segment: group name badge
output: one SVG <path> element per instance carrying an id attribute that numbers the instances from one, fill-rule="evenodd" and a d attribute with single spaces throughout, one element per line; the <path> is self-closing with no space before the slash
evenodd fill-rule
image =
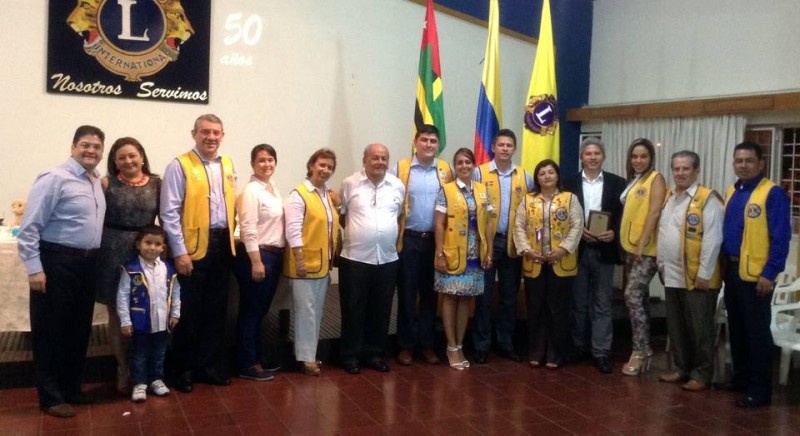
<path id="1" fill-rule="evenodd" d="M 761 209 L 759 205 L 757 204 L 749 204 L 747 207 L 747 216 L 754 219 L 759 217 L 761 214 Z"/>

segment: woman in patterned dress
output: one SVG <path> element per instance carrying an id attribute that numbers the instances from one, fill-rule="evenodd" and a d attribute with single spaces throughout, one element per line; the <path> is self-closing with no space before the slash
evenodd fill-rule
<path id="1" fill-rule="evenodd" d="M 110 344 L 117 362 L 117 388 L 121 393 L 128 394 L 128 344 L 120 334 L 120 322 L 116 309 L 116 295 L 122 262 L 138 254 L 133 243 L 141 227 L 154 224 L 158 209 L 161 179 L 151 173 L 148 159 L 144 149 L 139 141 L 130 137 L 123 137 L 114 142 L 109 152 L 108 163 L 108 174 L 101 181 L 105 194 L 107 206 L 100 250 L 98 257 L 98 280 L 96 286 L 96 301 L 107 306 L 109 320 L 108 335 Z"/>
<path id="2" fill-rule="evenodd" d="M 470 149 L 462 148 L 455 153 L 453 162 L 457 180 L 443 186 L 438 195 L 435 208 L 434 226 L 435 234 L 435 290 L 443 295 L 442 308 L 442 317 L 447 343 L 447 355 L 451 369 L 462 370 L 470 366 L 463 353 L 462 344 L 468 320 L 470 299 L 484 292 L 484 269 L 491 266 L 492 243 L 496 226 L 486 187 L 482 183 L 472 181 L 475 157 Z"/>

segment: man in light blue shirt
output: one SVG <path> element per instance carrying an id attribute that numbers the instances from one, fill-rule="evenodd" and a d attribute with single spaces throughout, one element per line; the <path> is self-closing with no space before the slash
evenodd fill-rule
<path id="1" fill-rule="evenodd" d="M 433 290 L 434 280 L 434 256 L 435 246 L 433 227 L 435 201 L 441 186 L 452 180 L 452 172 L 448 163 L 435 157 L 438 149 L 438 129 L 432 125 L 422 125 L 417 132 L 415 140 L 416 155 L 398 162 L 393 171 L 406 187 L 406 193 L 398 243 L 400 262 L 398 282 L 398 344 L 401 350 L 398 356 L 399 364 L 406 365 L 412 364 L 414 351 L 420 351 L 425 361 L 436 365 L 440 360 L 434 350 L 437 297 Z M 417 298 L 419 294 L 419 310 L 417 310 Z"/>
<path id="2" fill-rule="evenodd" d="M 106 205 L 99 174 L 95 168 L 102 159 L 105 134 L 97 127 L 85 125 L 76 129 L 71 148 L 71 156 L 64 164 L 41 173 L 32 187 L 18 237 L 18 252 L 27 269 L 30 290 L 30 309 L 33 357 L 40 408 L 47 414 L 62 418 L 76 416 L 71 404 L 90 404 L 93 400 L 81 391 L 81 375 L 89 340 L 94 304 L 95 257 L 100 244 Z"/>
<path id="3" fill-rule="evenodd" d="M 498 306 L 494 320 L 498 354 L 513 361 L 521 361 L 515 349 L 512 341 L 516 318 L 516 304 L 520 286 L 521 272 L 521 259 L 517 254 L 510 232 L 513 228 L 513 217 L 518 205 L 525 195 L 533 189 L 533 179 L 529 173 L 511 161 L 516 148 L 516 138 L 514 132 L 509 129 L 501 129 L 494 139 L 492 146 L 493 160 L 474 169 L 473 179 L 485 184 L 494 207 L 498 212 L 498 225 L 494 240 L 491 269 L 485 270 L 484 293 L 476 298 L 475 317 L 475 327 L 473 331 L 473 340 L 475 351 L 472 359 L 479 364 L 487 363 L 491 342 L 492 332 L 491 305 L 496 276 L 498 280 Z"/>
<path id="4" fill-rule="evenodd" d="M 197 118 L 191 133 L 195 143 L 193 149 L 170 162 L 164 174 L 160 203 L 160 221 L 167 234 L 182 291 L 182 319 L 176 328 L 173 343 L 176 377 L 173 384 L 181 392 L 192 392 L 194 381 L 216 385 L 230 385 L 230 379 L 222 365 L 223 343 L 228 296 L 228 282 L 234 253 L 233 240 L 233 208 L 235 200 L 235 173 L 230 159 L 218 153 L 224 134 L 222 121 L 214 114 L 205 114 Z"/>

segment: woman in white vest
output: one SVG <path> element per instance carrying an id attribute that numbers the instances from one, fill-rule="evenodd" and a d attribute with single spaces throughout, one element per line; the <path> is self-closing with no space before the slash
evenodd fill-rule
<path id="1" fill-rule="evenodd" d="M 633 141 L 628 150 L 626 167 L 628 185 L 619 200 L 623 203 L 623 213 L 620 225 L 620 241 L 625 254 L 626 285 L 624 294 L 632 329 L 632 353 L 629 360 L 622 368 L 622 374 L 634 376 L 649 370 L 651 357 L 653 353 L 650 347 L 650 327 L 649 284 L 657 271 L 656 252 L 657 227 L 666 193 L 666 184 L 663 176 L 654 169 L 655 162 L 655 148 L 649 139 L 640 138 Z"/>
<path id="2" fill-rule="evenodd" d="M 495 226 L 494 214 L 485 185 L 472 180 L 475 159 L 472 150 L 461 148 L 455 152 L 453 161 L 456 177 L 455 181 L 445 184 L 439 192 L 436 202 L 434 220 L 435 242 L 435 290 L 443 295 L 442 310 L 442 319 L 447 341 L 447 355 L 451 369 L 462 370 L 470 366 L 469 362 L 463 355 L 462 344 L 469 315 L 469 304 L 471 297 L 482 295 L 484 288 L 484 269 L 490 268 Z"/>
<path id="3" fill-rule="evenodd" d="M 578 198 L 570 192 L 562 192 L 559 165 L 551 159 L 540 161 L 534 171 L 534 192 L 527 194 L 517 208 L 514 226 L 514 241 L 518 252 L 523 258 L 523 271 L 527 308 L 529 362 L 532 367 L 545 366 L 550 369 L 559 368 L 569 348 L 570 311 L 572 295 L 572 285 L 577 272 L 578 258 L 577 253 L 584 226 L 584 214 Z"/>
<path id="4" fill-rule="evenodd" d="M 339 215 L 338 210 L 341 206 L 341 200 L 337 193 L 327 188 L 327 181 L 334 172 L 336 165 L 336 156 L 332 150 L 325 148 L 315 151 L 308 160 L 306 180 L 295 187 L 291 192 L 285 207 L 285 230 L 287 243 L 290 249 L 284 257 L 283 274 L 289 278 L 292 289 L 294 329 L 295 358 L 302 363 L 301 371 L 306 375 L 317 376 L 321 373 L 316 355 L 325 298 L 330 282 L 330 271 L 338 239 L 339 227 Z"/>

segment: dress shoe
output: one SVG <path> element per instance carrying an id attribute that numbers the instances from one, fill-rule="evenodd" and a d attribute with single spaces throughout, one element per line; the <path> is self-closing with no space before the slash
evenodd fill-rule
<path id="1" fill-rule="evenodd" d="M 302 362 L 301 371 L 304 375 L 313 376 L 319 376 L 321 372 L 318 362 L 314 361 L 315 362 Z"/>
<path id="2" fill-rule="evenodd" d="M 78 392 L 78 393 L 70 396 L 66 398 L 66 403 L 74 405 L 83 405 L 94 404 L 95 402 L 93 397 L 83 392 Z"/>
<path id="3" fill-rule="evenodd" d="M 427 363 L 432 365 L 439 364 L 440 360 L 437 354 L 433 351 L 429 349 L 424 349 L 422 353 L 424 359 Z"/>
<path id="4" fill-rule="evenodd" d="M 599 372 L 606 374 L 612 373 L 612 366 L 610 361 L 608 357 L 604 356 L 600 356 L 595 359 L 595 366 Z"/>
<path id="5" fill-rule="evenodd" d="M 687 382 L 681 386 L 682 389 L 688 391 L 693 392 L 697 392 L 705 390 L 708 388 L 708 384 L 698 380 L 692 379 Z"/>
<path id="6" fill-rule="evenodd" d="M 213 385 L 220 386 L 227 386 L 231 384 L 231 380 L 229 377 L 223 376 L 210 371 L 198 373 L 194 377 L 195 382 Z"/>
<path id="7" fill-rule="evenodd" d="M 342 366 L 345 371 L 349 374 L 356 375 L 361 373 L 359 365 L 355 362 L 350 361 L 348 362 L 344 362 Z"/>
<path id="8" fill-rule="evenodd" d="M 42 410 L 49 415 L 60 418 L 66 418 L 75 417 L 76 413 L 73 407 L 66 403 L 60 403 Z"/>
<path id="9" fill-rule="evenodd" d="M 190 372 L 183 372 L 179 377 L 174 380 L 173 385 L 179 392 L 189 393 L 193 391 L 193 387 L 192 376 Z"/>
<path id="10" fill-rule="evenodd" d="M 662 382 L 669 383 L 676 383 L 685 381 L 687 377 L 676 371 L 666 373 L 659 375 L 658 379 Z"/>
<path id="11" fill-rule="evenodd" d="M 517 363 L 522 361 L 521 357 L 518 355 L 514 349 L 511 349 L 507 350 L 500 350 L 497 352 L 498 356 L 502 357 Z"/>
<path id="12" fill-rule="evenodd" d="M 760 399 L 749 395 L 744 397 L 736 403 L 736 406 L 740 408 L 756 408 L 770 405 L 770 399 Z"/>
<path id="13" fill-rule="evenodd" d="M 405 350 L 401 350 L 397 357 L 398 361 L 401 365 L 406 366 L 412 365 L 413 361 L 413 356 L 410 350 L 404 349 Z"/>
<path id="14" fill-rule="evenodd" d="M 473 362 L 480 365 L 485 364 L 487 363 L 488 359 L 488 353 L 485 351 L 475 351 L 473 354 Z"/>
<path id="15" fill-rule="evenodd" d="M 390 368 L 386 361 L 385 361 L 381 359 L 378 359 L 374 360 L 369 363 L 369 367 L 379 372 L 389 372 Z"/>

